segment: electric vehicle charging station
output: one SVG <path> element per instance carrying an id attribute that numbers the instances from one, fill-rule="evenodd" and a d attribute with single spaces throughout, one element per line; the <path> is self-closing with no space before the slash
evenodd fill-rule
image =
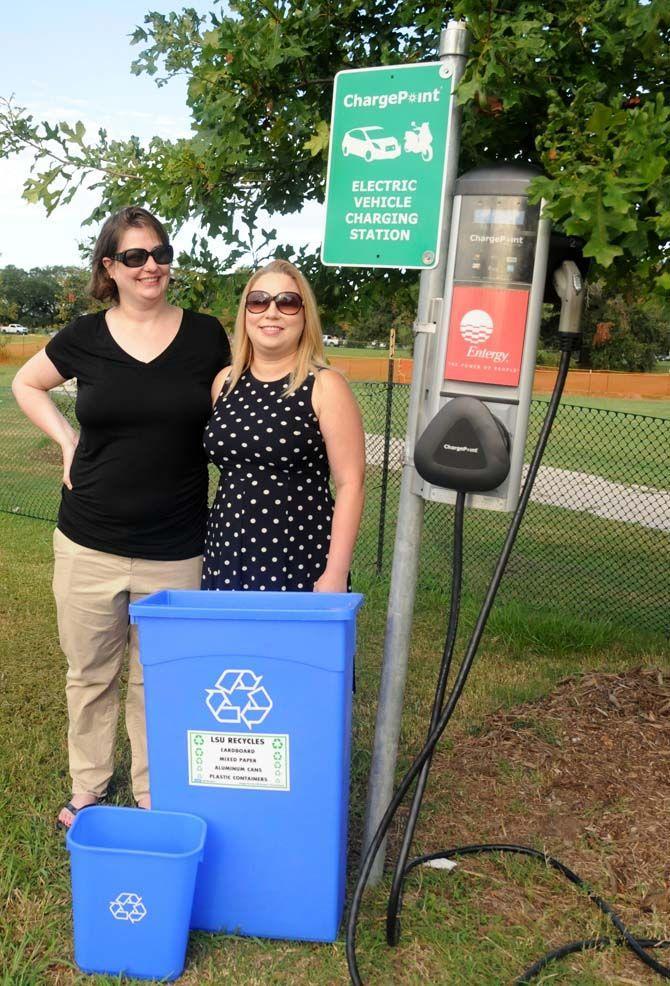
<path id="1" fill-rule="evenodd" d="M 519 498 L 543 300 L 550 299 L 561 304 L 561 332 L 567 340 L 578 334 L 583 292 L 581 273 L 586 269 L 576 240 L 552 234 L 549 222 L 541 216 L 542 203 L 529 203 L 528 190 L 537 169 L 516 163 L 478 168 L 456 179 L 444 279 L 426 306 L 430 319 L 416 321 L 415 354 L 389 600 L 383 665 L 368 794 L 363 849 L 368 850 L 392 796 L 417 577 L 425 501 L 456 503 L 459 477 L 467 483 L 465 506 L 510 512 L 516 508 Z M 473 428 L 473 413 L 483 423 L 483 408 L 504 436 L 507 449 L 479 447 Z M 421 449 L 423 465 L 432 457 L 434 469 L 421 475 L 416 468 L 417 443 L 430 421 L 436 446 Z M 510 459 L 498 482 L 490 483 L 487 456 Z M 370 870 L 370 883 L 378 882 L 383 872 L 384 841 Z M 553 282 L 553 274 L 568 262 L 571 273 L 562 275 L 560 290 Z"/>
<path id="2" fill-rule="evenodd" d="M 430 421 L 454 398 L 467 395 L 483 402 L 506 430 L 510 445 L 510 472 L 497 488 L 468 493 L 465 506 L 510 511 L 518 501 L 546 276 L 550 231 L 549 221 L 540 218 L 540 206 L 528 203 L 528 185 L 538 172 L 528 166 L 512 165 L 475 169 L 456 181 L 442 315 L 438 327 L 433 362 L 427 377 L 426 419 Z M 466 418 L 462 418 L 443 453 L 469 470 L 477 457 Z M 426 482 L 416 473 L 414 491 L 425 500 L 454 503 L 457 492 Z"/>
<path id="3" fill-rule="evenodd" d="M 417 472 L 414 458 L 417 441 L 430 421 L 438 439 L 445 414 L 449 430 L 439 440 L 441 462 L 470 478 L 466 506 L 510 512 L 516 507 L 519 496 L 543 300 L 547 291 L 547 269 L 551 238 L 550 223 L 541 217 L 541 205 L 528 202 L 528 187 L 538 171 L 526 165 L 512 164 L 478 168 L 456 179 L 444 281 L 432 306 L 435 323 L 418 325 L 417 344 L 423 335 L 431 340 L 416 351 L 405 448 L 405 464 L 400 497 L 381 684 L 367 804 L 364 850 L 370 845 L 392 793 L 409 646 L 424 505 L 427 500 L 454 504 L 458 496 L 452 483 L 439 484 Z M 486 452 L 476 441 L 469 412 L 461 413 L 464 397 L 482 404 L 505 435 L 510 463 L 498 483 L 473 483 L 476 471 L 486 481 Z M 371 883 L 382 878 L 383 846 L 371 870 Z"/>
<path id="4" fill-rule="evenodd" d="M 537 171 L 527 165 L 497 165 L 473 170 L 455 181 L 449 246 L 441 295 L 433 306 L 435 324 L 417 327 L 430 341 L 415 359 L 389 601 L 386 639 L 364 834 L 364 852 L 369 850 L 392 795 L 417 574 L 424 503 L 430 501 L 454 504 L 463 493 L 463 506 L 510 512 L 516 508 L 519 497 L 542 305 L 547 289 L 551 231 L 548 220 L 541 218 L 541 205 L 528 202 L 528 188 Z M 370 883 L 378 882 L 383 872 L 384 841 L 370 870 Z M 582 297 L 580 282 L 572 292 Z M 578 325 L 581 303 L 573 320 Z"/>
<path id="5" fill-rule="evenodd" d="M 420 305 L 429 317 L 416 323 L 415 367 L 412 384 L 373 758 L 370 776 L 362 863 L 347 922 L 346 955 L 352 984 L 362 986 L 356 955 L 356 929 L 364 887 L 381 876 L 386 835 L 399 807 L 415 784 L 393 876 L 386 917 L 387 944 L 398 945 L 405 879 L 414 868 L 483 853 L 509 853 L 538 860 L 581 888 L 616 928 L 619 942 L 628 946 L 647 967 L 670 979 L 670 970 L 645 950 L 670 945 L 666 940 L 640 938 L 628 930 L 619 916 L 576 873 L 546 852 L 510 843 L 457 846 L 408 859 L 435 748 L 453 714 L 472 667 L 533 488 L 561 398 L 573 351 L 579 348 L 586 264 L 575 241 L 560 235 L 552 242 L 548 223 L 541 218 L 541 205 L 528 202 L 528 188 L 536 171 L 522 166 L 501 166 L 473 170 L 457 181 L 443 297 L 426 298 L 429 285 L 422 274 Z M 415 589 L 424 502 L 428 500 L 455 504 L 450 615 L 426 741 L 397 788 L 392 791 Z M 457 673 L 450 675 L 460 612 L 465 506 L 512 512 L 507 534 Z M 522 486 L 523 463 L 542 302 L 552 295 L 560 304 L 559 334 L 561 358 L 551 397 Z M 524 972 L 516 983 L 528 983 L 552 961 L 570 954 L 613 944 L 608 937 L 571 942 L 546 954 Z"/>

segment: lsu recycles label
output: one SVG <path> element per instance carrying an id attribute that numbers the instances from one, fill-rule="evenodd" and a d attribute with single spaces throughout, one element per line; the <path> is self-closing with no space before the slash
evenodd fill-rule
<path id="1" fill-rule="evenodd" d="M 252 735 L 239 733 L 187 730 L 189 785 L 257 790 L 290 791 L 290 780 L 289 736 L 285 734 L 256 734 Z"/>

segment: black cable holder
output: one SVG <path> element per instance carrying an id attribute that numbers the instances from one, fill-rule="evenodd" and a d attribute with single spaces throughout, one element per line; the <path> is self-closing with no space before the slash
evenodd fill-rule
<path id="1" fill-rule="evenodd" d="M 561 347 L 561 358 L 554 387 L 522 490 L 474 628 L 448 698 L 444 700 L 458 626 L 462 573 L 462 535 L 465 494 L 457 493 L 454 520 L 454 554 L 452 566 L 452 592 L 449 621 L 427 740 L 407 771 L 386 810 L 363 859 L 346 924 L 346 955 L 350 977 L 354 986 L 363 986 L 356 958 L 356 928 L 363 895 L 373 864 L 395 815 L 415 780 L 417 782 L 394 872 L 387 910 L 386 925 L 387 943 L 397 945 L 400 938 L 400 915 L 405 877 L 415 868 L 433 860 L 485 853 L 511 853 L 541 860 L 586 893 L 591 901 L 610 919 L 618 933 L 617 938 L 598 937 L 569 943 L 547 953 L 515 980 L 515 986 L 528 983 L 552 961 L 581 951 L 604 948 L 612 944 L 626 944 L 643 963 L 664 978 L 670 978 L 670 969 L 646 953 L 645 949 L 670 947 L 670 941 L 639 938 L 629 931 L 611 906 L 591 890 L 583 879 L 558 860 L 531 847 L 512 844 L 480 844 L 455 847 L 407 860 L 417 822 L 435 748 L 452 716 L 467 680 L 534 485 L 565 384 L 572 352 L 579 346 L 571 336 L 570 342 Z"/>

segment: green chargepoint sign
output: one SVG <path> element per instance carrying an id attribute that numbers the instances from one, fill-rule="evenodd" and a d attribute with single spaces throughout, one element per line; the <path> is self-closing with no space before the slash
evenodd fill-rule
<path id="1" fill-rule="evenodd" d="M 441 62 L 340 72 L 335 76 L 326 198 L 326 223 L 321 261 L 327 265 L 426 269 L 436 267 L 442 216 L 452 79 L 445 65 Z"/>

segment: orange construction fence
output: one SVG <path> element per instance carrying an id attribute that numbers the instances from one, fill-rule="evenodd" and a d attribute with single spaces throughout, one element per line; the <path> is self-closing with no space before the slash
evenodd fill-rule
<path id="1" fill-rule="evenodd" d="M 30 339 L 13 339 L 5 342 L 3 337 L 0 335 L 0 362 L 13 363 L 20 365 L 44 347 L 48 341 L 48 337 L 44 337 L 40 340 Z"/>
<path id="2" fill-rule="evenodd" d="M 630 373 L 618 371 L 597 371 L 572 369 L 567 379 L 565 390 L 565 395 L 641 399 L 670 399 L 670 371 L 666 373 Z M 384 357 L 346 357 L 329 354 L 329 363 L 338 369 L 351 381 L 384 382 L 388 379 L 388 359 Z M 42 348 L 47 340 L 13 340 L 0 347 L 0 361 L 20 364 Z M 552 390 L 557 371 L 552 367 L 536 367 L 533 389 L 535 393 L 548 393 Z M 394 361 L 394 383 L 411 383 L 413 363 L 412 358 L 399 358 Z"/>
<path id="3" fill-rule="evenodd" d="M 566 395 L 642 399 L 670 399 L 670 373 L 630 373 L 618 371 L 596 371 L 572 369 L 567 379 L 565 390 Z M 342 357 L 329 354 L 329 362 L 343 373 L 349 380 L 356 381 L 380 382 L 388 380 L 388 360 L 383 357 Z M 552 390 L 557 371 L 554 367 L 536 367 L 533 389 L 535 393 L 548 393 Z M 394 381 L 398 383 L 409 383 L 412 378 L 412 358 L 395 359 Z"/>

